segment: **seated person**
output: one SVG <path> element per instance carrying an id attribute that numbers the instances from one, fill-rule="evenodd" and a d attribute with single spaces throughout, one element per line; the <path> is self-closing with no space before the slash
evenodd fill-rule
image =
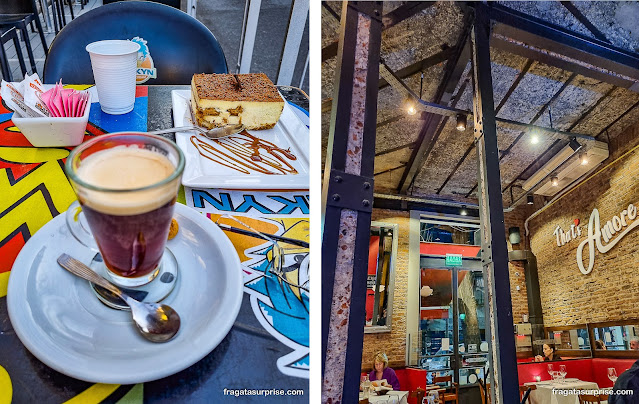
<path id="1" fill-rule="evenodd" d="M 639 337 L 635 337 L 637 336 L 630 338 L 629 344 L 630 346 L 630 350 L 639 350 Z"/>
<path id="2" fill-rule="evenodd" d="M 608 401 L 609 404 L 633 404 L 637 402 L 636 398 L 639 393 L 639 359 L 632 366 L 631 368 L 620 374 L 614 385 L 613 389 L 614 393 L 609 396 Z M 629 390 L 633 392 L 633 394 L 621 394 L 621 390 L 626 392 Z"/>
<path id="3" fill-rule="evenodd" d="M 544 356 L 538 355 L 535 358 L 535 362 L 550 361 L 562 360 L 562 359 L 556 352 L 555 345 L 543 344 L 543 350 Z"/>
<path id="4" fill-rule="evenodd" d="M 374 357 L 374 368 L 369 375 L 370 382 L 371 381 L 386 379 L 388 384 L 392 386 L 393 390 L 400 390 L 400 386 L 399 381 L 394 370 L 388 366 L 388 358 L 386 354 L 382 352 L 378 352 Z"/>
<path id="5" fill-rule="evenodd" d="M 595 340 L 595 348 L 598 349 L 603 350 L 607 350 L 607 348 L 603 341 L 598 339 L 599 340 Z"/>

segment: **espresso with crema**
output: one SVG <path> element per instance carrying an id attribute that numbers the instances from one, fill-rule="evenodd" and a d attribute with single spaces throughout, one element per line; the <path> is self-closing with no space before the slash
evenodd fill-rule
<path id="1" fill-rule="evenodd" d="M 106 265 L 113 272 L 124 277 L 138 277 L 146 275 L 155 270 L 161 260 L 171 221 L 176 200 L 175 183 L 159 184 L 173 174 L 175 167 L 171 161 L 162 154 L 133 146 L 118 146 L 93 153 L 85 158 L 77 170 L 78 177 L 86 183 L 100 188 L 100 191 L 87 189 L 79 198 L 85 215 Z"/>

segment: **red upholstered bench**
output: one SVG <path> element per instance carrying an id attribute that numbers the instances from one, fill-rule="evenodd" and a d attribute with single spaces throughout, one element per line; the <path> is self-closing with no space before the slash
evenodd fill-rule
<path id="1" fill-rule="evenodd" d="M 614 367 L 617 371 L 618 375 L 629 368 L 635 363 L 635 359 L 594 358 L 582 359 L 568 360 L 552 362 L 557 371 L 561 364 L 566 365 L 567 375 L 568 378 L 577 378 L 581 380 L 595 382 L 601 388 L 613 387 L 613 383 L 607 378 L 607 368 Z M 518 378 L 520 386 L 526 383 L 535 381 L 535 376 L 540 376 L 540 380 L 549 380 L 550 376 L 547 370 L 547 364 L 550 362 L 540 362 L 536 363 L 518 363 Z"/>
<path id="2" fill-rule="evenodd" d="M 566 365 L 567 375 L 568 378 L 577 378 L 584 381 L 589 381 L 597 383 L 600 388 L 610 387 L 614 384 L 607 378 L 607 369 L 611 367 L 615 367 L 618 375 L 629 368 L 634 364 L 635 359 L 625 359 L 588 358 L 584 359 L 577 359 L 549 362 L 539 362 L 517 363 L 519 385 L 530 382 L 536 381 L 535 377 L 539 375 L 541 380 L 550 380 L 547 365 L 551 362 L 557 371 L 560 365 Z M 419 387 L 425 388 L 426 382 L 426 370 L 413 368 L 395 369 L 400 384 L 401 390 L 408 391 L 413 391 Z M 408 398 L 408 404 L 415 404 L 416 398 Z"/>
<path id="3" fill-rule="evenodd" d="M 518 375 L 519 385 L 536 381 L 536 376 L 539 376 L 541 380 L 550 380 L 551 378 L 549 374 L 547 364 L 552 363 L 555 370 L 559 370 L 559 365 L 566 365 L 567 377 L 570 378 L 577 378 L 584 381 L 594 381 L 591 359 L 587 359 L 564 360 L 562 361 L 546 362 L 518 363 Z"/>
<path id="4" fill-rule="evenodd" d="M 613 382 L 607 377 L 607 368 L 614 367 L 619 375 L 624 371 L 628 369 L 635 363 L 636 359 L 624 359 L 602 358 L 593 358 L 592 360 L 593 381 L 597 383 L 600 388 L 611 387 L 613 386 Z"/>

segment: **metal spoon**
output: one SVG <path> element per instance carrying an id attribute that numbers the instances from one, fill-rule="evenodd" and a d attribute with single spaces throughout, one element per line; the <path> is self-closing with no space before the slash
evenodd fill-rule
<path id="1" fill-rule="evenodd" d="M 90 281 L 106 289 L 120 297 L 131 309 L 132 316 L 137 328 L 143 337 L 152 342 L 164 342 L 168 341 L 174 337 L 178 331 L 180 326 L 180 318 L 177 312 L 168 305 L 153 303 L 140 302 L 128 296 L 119 289 L 104 278 L 96 273 L 84 264 L 66 254 L 62 254 L 56 261 L 64 268 L 75 275 Z"/>
<path id="2" fill-rule="evenodd" d="M 237 125 L 228 125 L 223 127 L 207 129 L 197 126 L 191 126 L 179 127 L 162 130 L 148 132 L 146 133 L 155 135 L 169 133 L 185 131 L 191 131 L 195 130 L 204 136 L 210 139 L 215 139 L 226 136 L 234 134 L 240 132 L 245 129 L 243 125 L 239 124 Z"/>

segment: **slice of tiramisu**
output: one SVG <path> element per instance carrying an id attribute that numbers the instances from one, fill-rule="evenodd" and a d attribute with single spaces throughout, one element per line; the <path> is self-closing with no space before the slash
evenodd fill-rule
<path id="1" fill-rule="evenodd" d="M 192 110 L 198 125 L 208 128 L 219 127 L 231 124 L 242 124 L 248 129 L 257 130 L 273 128 L 279 119 L 284 106 L 284 101 L 269 78 L 263 72 L 253 74 L 197 74 L 193 76 L 191 87 L 192 92 L 191 103 Z"/>

